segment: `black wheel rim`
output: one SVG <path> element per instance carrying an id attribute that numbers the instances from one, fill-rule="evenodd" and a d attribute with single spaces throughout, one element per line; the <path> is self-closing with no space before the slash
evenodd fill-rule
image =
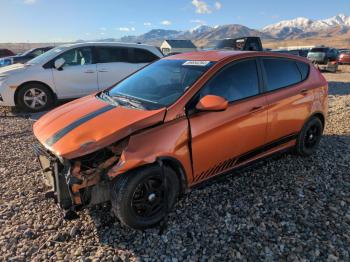
<path id="1" fill-rule="evenodd" d="M 164 202 L 163 204 L 164 194 L 164 189 L 161 178 L 158 176 L 153 176 L 155 177 L 150 177 L 141 182 L 136 188 L 131 201 L 131 205 L 134 211 L 138 216 L 145 217 L 152 217 L 156 215 L 163 210 Z"/>
<path id="2" fill-rule="evenodd" d="M 307 131 L 305 137 L 305 147 L 308 148 L 313 148 L 318 142 L 319 138 L 321 134 L 321 127 L 320 129 L 319 125 L 313 124 L 315 125 L 311 125 Z"/>

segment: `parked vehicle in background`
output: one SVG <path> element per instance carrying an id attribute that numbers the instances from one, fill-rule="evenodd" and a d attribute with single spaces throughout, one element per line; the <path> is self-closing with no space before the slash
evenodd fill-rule
<path id="1" fill-rule="evenodd" d="M 70 212 L 79 206 L 89 206 L 104 202 L 111 201 L 112 211 L 122 223 L 133 228 L 143 229 L 158 224 L 173 207 L 180 193 L 187 192 L 190 187 L 278 152 L 293 148 L 300 156 L 309 156 L 315 152 L 322 136 L 327 112 L 328 85 L 326 80 L 308 60 L 295 56 L 272 53 L 252 52 L 209 51 L 186 53 L 166 57 L 146 67 L 106 90 L 74 101 L 53 110 L 45 115 L 34 124 L 34 134 L 41 144 L 35 148 L 43 169 L 45 180 L 52 188 L 61 207 Z"/>
<path id="2" fill-rule="evenodd" d="M 304 49 L 291 49 L 293 50 L 285 49 L 276 49 L 274 50 L 270 50 L 273 52 L 289 54 L 303 57 L 307 57 L 307 55 L 309 51 L 310 50 Z"/>
<path id="3" fill-rule="evenodd" d="M 263 51 L 262 43 L 260 37 L 244 37 L 240 38 L 229 38 L 218 41 L 215 48 L 213 48 L 219 50 L 222 49 L 226 49 L 244 51 Z"/>
<path id="4" fill-rule="evenodd" d="M 350 64 L 350 50 L 344 50 L 340 52 L 339 59 L 339 64 Z"/>
<path id="5" fill-rule="evenodd" d="M 164 55 L 154 46 L 138 44 L 118 43 L 100 43 L 81 43 L 64 45 L 54 48 L 47 52 L 29 61 L 23 65 L 19 64 L 6 67 L 0 69 L 0 105 L 7 106 L 18 106 L 24 110 L 34 112 L 44 110 L 52 106 L 57 99 L 69 99 L 81 97 L 107 88 L 151 62 L 157 60 Z"/>
<path id="6" fill-rule="evenodd" d="M 313 62 L 313 63 L 322 65 L 326 65 L 330 62 L 334 62 L 338 61 L 339 53 L 337 49 L 328 47 L 315 47 L 310 50 L 307 56 L 307 58 Z"/>
<path id="7" fill-rule="evenodd" d="M 0 67 L 6 66 L 18 63 L 25 63 L 30 60 L 48 51 L 54 47 L 49 46 L 51 47 L 43 47 L 31 49 L 25 52 L 14 56 L 10 56 L 4 57 L 1 59 L 0 60 Z"/>
<path id="8" fill-rule="evenodd" d="M 16 54 L 11 51 L 12 50 L 6 49 L 0 49 L 0 58 L 10 56 L 12 56 Z"/>

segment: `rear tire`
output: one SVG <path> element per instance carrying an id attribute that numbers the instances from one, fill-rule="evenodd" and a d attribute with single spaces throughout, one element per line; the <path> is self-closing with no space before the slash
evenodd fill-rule
<path id="1" fill-rule="evenodd" d="M 26 112 L 38 112 L 46 110 L 53 106 L 55 101 L 54 96 L 52 92 L 49 88 L 42 84 L 38 83 L 32 83 L 24 86 L 18 91 L 17 104 L 19 108 Z"/>
<path id="2" fill-rule="evenodd" d="M 296 149 L 296 153 L 300 155 L 301 156 L 309 156 L 315 152 L 318 146 L 322 136 L 323 132 L 323 125 L 321 121 L 318 117 L 312 117 L 304 126 L 298 136 L 297 140 Z"/>
<path id="3" fill-rule="evenodd" d="M 174 170 L 167 166 L 164 166 L 164 171 L 167 179 L 168 191 L 167 189 L 168 207 L 165 206 L 164 195 L 164 188 L 162 182 L 162 175 L 160 167 L 156 165 L 150 165 L 152 166 L 143 167 L 122 175 L 116 178 L 111 188 L 111 194 L 112 212 L 121 222 L 123 224 L 136 229 L 144 229 L 152 227 L 158 224 L 167 214 L 166 212 L 171 210 L 178 197 L 180 187 L 179 180 Z"/>

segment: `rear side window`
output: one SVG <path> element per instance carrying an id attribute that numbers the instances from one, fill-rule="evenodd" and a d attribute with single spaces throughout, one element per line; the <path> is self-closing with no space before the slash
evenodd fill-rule
<path id="1" fill-rule="evenodd" d="M 299 70 L 302 76 L 302 81 L 306 79 L 308 77 L 309 73 L 309 65 L 305 63 L 301 62 L 296 62 Z"/>
<path id="2" fill-rule="evenodd" d="M 131 62 L 136 63 L 149 63 L 154 61 L 160 58 L 156 56 L 156 55 L 147 50 L 143 49 L 135 48 L 133 48 L 133 58 Z"/>
<path id="3" fill-rule="evenodd" d="M 200 96 L 203 97 L 206 95 L 213 95 L 220 96 L 224 98 L 230 102 L 250 97 L 259 94 L 259 83 L 256 62 L 255 60 L 248 60 L 239 62 L 225 68 L 211 79 L 206 84 L 203 88 Z"/>
<path id="4" fill-rule="evenodd" d="M 98 47 L 97 49 L 98 51 L 99 63 L 104 63 L 123 62 L 129 62 L 130 59 L 129 56 L 128 48 L 120 47 Z"/>
<path id="5" fill-rule="evenodd" d="M 267 91 L 271 91 L 285 87 L 293 85 L 302 81 L 302 77 L 300 72 L 295 61 L 286 59 L 266 58 L 268 59 L 263 59 L 263 62 L 266 74 L 267 80 L 266 78 L 267 84 Z"/>

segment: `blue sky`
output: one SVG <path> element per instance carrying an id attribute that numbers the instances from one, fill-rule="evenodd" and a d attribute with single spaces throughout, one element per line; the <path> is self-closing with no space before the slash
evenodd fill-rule
<path id="1" fill-rule="evenodd" d="M 301 16 L 313 19 L 324 19 L 340 13 L 350 14 L 350 1 L 346 0 L 252 0 L 247 1 L 223 0 L 174 0 L 170 1 L 150 0 L 0 0 L 0 26 L 0 42 L 48 42 L 71 41 L 79 39 L 98 39 L 111 37 L 116 38 L 126 35 L 138 35 L 155 28 L 182 30 L 190 29 L 200 24 L 206 24 L 211 26 L 235 23 L 258 29 L 275 22 L 286 19 L 290 19 Z"/>

